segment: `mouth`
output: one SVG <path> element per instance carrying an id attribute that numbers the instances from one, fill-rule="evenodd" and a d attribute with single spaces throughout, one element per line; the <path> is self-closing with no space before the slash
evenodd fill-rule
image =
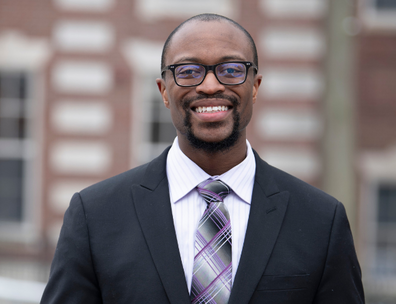
<path id="1" fill-rule="evenodd" d="M 211 113 L 224 112 L 228 111 L 229 107 L 230 106 L 197 106 L 199 107 L 194 107 L 191 109 L 195 112 L 200 113 Z"/>
<path id="2" fill-rule="evenodd" d="M 207 103 L 206 105 L 202 105 L 202 104 L 191 107 L 190 109 L 194 114 L 193 116 L 197 118 L 199 121 L 206 122 L 220 122 L 225 120 L 230 114 L 233 107 L 232 105 L 224 105 L 209 104 Z"/>

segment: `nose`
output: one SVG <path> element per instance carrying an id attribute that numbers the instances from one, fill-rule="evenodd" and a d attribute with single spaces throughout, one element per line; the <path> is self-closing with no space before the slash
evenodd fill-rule
<path id="1" fill-rule="evenodd" d="M 211 95 L 225 91 L 225 86 L 218 81 L 213 71 L 208 71 L 208 72 L 204 80 L 201 84 L 196 87 L 196 91 L 197 93 Z"/>

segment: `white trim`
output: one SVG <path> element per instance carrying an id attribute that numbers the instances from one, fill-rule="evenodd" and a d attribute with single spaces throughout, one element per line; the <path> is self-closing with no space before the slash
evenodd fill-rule
<path id="1" fill-rule="evenodd" d="M 299 27 L 293 26 L 295 27 L 276 26 L 278 27 L 268 27 L 261 31 L 259 43 L 268 58 L 283 59 L 320 59 L 324 54 L 326 46 L 324 34 L 320 31 L 313 27 L 305 27 L 301 26 Z"/>
<path id="2" fill-rule="evenodd" d="M 156 84 L 149 81 L 156 77 L 160 77 L 160 60 L 162 51 L 163 43 L 148 40 L 138 39 L 131 39 L 123 45 L 123 53 L 132 71 L 132 82 L 131 117 L 130 165 L 135 166 L 148 160 L 145 154 L 147 148 L 145 139 L 148 135 L 144 123 L 148 119 L 147 106 L 145 103 L 151 96 L 152 92 L 156 89 Z"/>
<path id="3" fill-rule="evenodd" d="M 28 100 L 35 105 L 29 105 L 29 128 L 31 131 L 28 138 L 22 142 L 29 149 L 23 149 L 24 153 L 23 158 L 27 160 L 26 176 L 25 181 L 27 181 L 24 186 L 25 192 L 23 207 L 23 218 L 21 223 L 2 222 L 0 226 L 0 241 L 6 241 L 28 243 L 33 243 L 40 237 L 42 193 L 42 175 L 43 159 L 42 146 L 44 142 L 44 102 L 45 104 L 43 78 L 42 71 L 53 53 L 49 43 L 46 39 L 41 39 L 31 38 L 18 31 L 5 31 L 0 34 L 0 70 L 7 72 L 22 72 L 27 75 L 28 85 Z M 26 200 L 33 203 L 25 204 Z"/>
<path id="4" fill-rule="evenodd" d="M 37 134 L 34 128 L 36 118 L 33 112 L 35 108 L 28 104 L 37 101 L 33 97 L 33 78 L 30 72 L 26 71 L 24 75 L 27 79 L 27 95 L 26 104 L 30 107 L 29 111 L 31 111 L 26 118 L 28 123 L 25 129 L 34 129 L 25 139 L 0 139 L 1 148 L 0 159 L 19 159 L 24 161 L 22 186 L 23 188 L 22 207 L 22 212 L 21 221 L 8 221 L 2 220 L 0 223 L 0 241 L 14 241 L 26 243 L 32 243 L 36 241 L 39 236 L 40 221 L 39 221 L 41 209 L 38 206 L 42 203 L 38 198 L 41 182 L 41 178 L 36 176 L 41 171 L 37 159 L 37 149 L 36 138 Z"/>
<path id="5" fill-rule="evenodd" d="M 95 176 L 106 173 L 111 168 L 111 164 L 113 160 L 113 152 L 111 147 L 106 142 L 99 140 L 68 140 L 58 140 L 52 144 L 52 146 L 49 152 L 49 161 L 50 167 L 53 172 L 64 174 L 87 175 Z"/>
<path id="6" fill-rule="evenodd" d="M 136 8 L 137 14 L 142 20 L 149 21 L 155 21 L 164 18 L 181 18 L 185 19 L 203 13 L 214 13 L 226 16 L 233 19 L 237 19 L 237 9 L 235 0 L 215 0 L 217 1 L 209 0 L 192 1 L 178 0 L 169 0 L 165 1 L 161 0 L 137 0 L 135 4 Z"/>
<path id="7" fill-rule="evenodd" d="M 267 0 L 259 0 L 259 6 L 262 12 L 267 15 L 273 18 L 298 18 L 303 19 L 316 18 L 320 18 L 325 15 L 328 9 L 328 0 Z"/>
<path id="8" fill-rule="evenodd" d="M 35 71 L 42 69 L 52 54 L 52 50 L 46 38 L 44 39 L 29 38 L 22 33 L 17 31 L 6 31 L 0 34 L 0 68 L 4 70 L 8 69 L 12 70 Z"/>
<path id="9" fill-rule="evenodd" d="M 73 20 L 62 20 L 57 22 L 53 28 L 52 37 L 54 43 L 59 50 L 66 52 L 97 53 L 101 53 L 109 51 L 114 46 L 115 34 L 114 27 L 108 22 L 88 20 L 83 21 Z"/>
<path id="10" fill-rule="evenodd" d="M 114 0 L 53 0 L 55 7 L 62 10 L 70 11 L 93 12 L 104 12 L 108 11 L 114 6 L 115 2 Z"/>
<path id="11" fill-rule="evenodd" d="M 323 169 L 322 166 L 320 156 L 315 149 L 302 147 L 294 148 L 291 152 L 291 150 L 280 145 L 272 145 L 268 147 L 263 146 L 258 152 L 269 164 L 287 172 L 307 182 L 310 182 L 318 178 Z"/>
<path id="12" fill-rule="evenodd" d="M 360 192 L 361 202 L 359 216 L 359 251 L 361 258 L 364 274 L 364 278 L 366 289 L 372 293 L 385 295 L 396 296 L 396 275 L 393 277 L 376 275 L 373 271 L 375 267 L 376 253 L 377 218 L 378 194 L 379 186 L 383 184 L 396 184 L 396 172 L 394 169 L 396 166 L 396 145 L 385 150 L 379 151 L 365 151 L 360 156 L 358 164 L 362 178 L 360 185 Z"/>
<path id="13" fill-rule="evenodd" d="M 40 300 L 44 290 L 46 284 L 41 282 L 22 280 L 18 280 L 4 277 L 0 277 L 0 299 L 11 301 L 14 301 L 28 303 L 38 303 Z"/>
<path id="14" fill-rule="evenodd" d="M 362 19 L 365 27 L 370 30 L 391 30 L 393 33 L 396 29 L 396 10 L 386 11 L 379 11 L 375 6 L 374 0 L 360 0 L 359 5 L 359 10 L 358 10 L 360 18 Z"/>
<path id="15" fill-rule="evenodd" d="M 114 87 L 114 72 L 112 66 L 99 60 L 68 60 L 61 60 L 56 63 L 52 70 L 52 85 L 58 92 L 83 94 L 87 95 L 94 94 L 106 94 Z"/>

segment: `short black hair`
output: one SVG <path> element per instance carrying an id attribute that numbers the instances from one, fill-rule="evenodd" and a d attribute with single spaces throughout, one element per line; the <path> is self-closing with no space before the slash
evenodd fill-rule
<path id="1" fill-rule="evenodd" d="M 245 34 L 248 39 L 250 43 L 253 55 L 253 62 L 258 68 L 258 56 L 256 46 L 254 41 L 252 37 L 247 30 L 238 23 L 231 19 L 224 16 L 210 13 L 203 14 L 197 15 L 188 19 L 183 22 L 173 30 L 166 40 L 162 51 L 161 62 L 161 72 L 165 67 L 165 58 L 171 41 L 173 36 L 186 24 L 193 21 L 201 21 L 205 22 L 216 21 L 220 22 L 221 21 L 226 21 L 232 24 L 239 29 Z"/>

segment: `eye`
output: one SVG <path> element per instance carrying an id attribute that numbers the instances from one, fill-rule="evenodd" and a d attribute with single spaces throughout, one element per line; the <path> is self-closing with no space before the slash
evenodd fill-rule
<path id="1" fill-rule="evenodd" d="M 198 78 L 202 77 L 203 73 L 203 69 L 201 66 L 197 65 L 184 65 L 177 67 L 177 69 L 175 71 L 177 79 L 178 78 Z"/>
<path id="2" fill-rule="evenodd" d="M 235 63 L 226 63 L 228 64 L 223 64 L 217 67 L 217 75 L 223 77 L 234 77 L 232 78 L 239 77 L 243 77 L 245 73 L 245 67 L 243 64 Z"/>

